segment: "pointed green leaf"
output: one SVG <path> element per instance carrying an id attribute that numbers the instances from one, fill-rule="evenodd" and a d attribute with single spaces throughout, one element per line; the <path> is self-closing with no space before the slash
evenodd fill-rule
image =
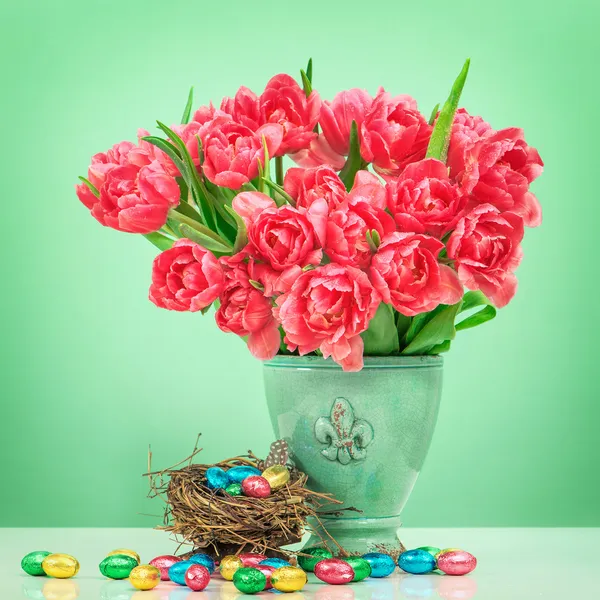
<path id="1" fill-rule="evenodd" d="M 183 124 L 187 124 L 190 118 L 193 101 L 193 87 L 191 87 L 188 96 L 187 102 L 182 116 L 181 123 Z"/>
<path id="2" fill-rule="evenodd" d="M 304 91 L 307 98 L 312 92 L 312 85 L 310 79 L 307 74 L 304 70 L 300 70 L 303 87 Z"/>
<path id="3" fill-rule="evenodd" d="M 448 98 L 444 105 L 434 126 L 428 147 L 426 156 L 435 158 L 445 163 L 446 161 L 454 117 L 466 79 L 468 72 L 471 59 L 467 59 L 459 75 L 455 81 Z"/>
<path id="4" fill-rule="evenodd" d="M 167 250 L 171 248 L 174 242 L 167 237 L 157 232 L 153 232 L 148 234 L 144 234 L 144 237 L 160 250 L 163 251 Z"/>
<path id="5" fill-rule="evenodd" d="M 402 351 L 402 355 L 418 355 L 427 354 L 430 350 L 436 346 L 454 338 L 456 334 L 454 323 L 455 318 L 461 308 L 462 300 L 455 305 L 445 306 L 429 321 L 426 324 L 408 345 Z"/>
<path id="6" fill-rule="evenodd" d="M 229 206 L 224 206 L 225 210 L 232 216 L 236 223 L 237 227 L 237 234 L 233 248 L 233 253 L 235 254 L 244 248 L 248 242 L 247 231 L 245 224 L 239 215 Z"/>
<path id="7" fill-rule="evenodd" d="M 265 185 L 275 192 L 274 201 L 280 206 L 287 203 L 295 207 L 295 202 L 291 196 L 285 191 L 285 189 L 276 183 L 270 180 L 264 180 Z"/>
<path id="8" fill-rule="evenodd" d="M 497 312 L 495 307 L 488 305 L 479 311 L 463 320 L 456 325 L 456 330 L 458 331 L 474 327 L 484 323 L 491 320 L 496 316 Z"/>
<path id="9" fill-rule="evenodd" d="M 433 125 L 437 116 L 440 104 L 438 104 L 440 103 L 436 104 L 432 111 L 429 119 L 428 122 L 429 125 Z"/>
<path id="10" fill-rule="evenodd" d="M 211 237 L 201 232 L 185 223 L 179 224 L 179 230 L 184 237 L 200 245 L 216 254 L 223 255 L 231 254 L 232 248 L 222 243 L 216 241 Z"/>
<path id="11" fill-rule="evenodd" d="M 406 334 L 411 323 L 411 318 L 404 315 L 396 311 L 396 326 L 398 333 L 399 340 L 402 340 Z"/>
<path id="12" fill-rule="evenodd" d="M 171 209 L 168 214 L 168 223 L 176 232 L 178 228 L 180 232 L 182 225 L 186 225 L 186 227 L 191 228 L 205 236 L 210 238 L 215 242 L 224 246 L 230 251 L 232 247 L 222 238 L 216 233 L 204 225 L 174 209 Z"/>
<path id="13" fill-rule="evenodd" d="M 194 221 L 201 222 L 201 218 L 199 213 L 187 202 L 183 201 L 178 206 L 173 209 L 174 210 L 189 218 L 193 219 Z"/>
<path id="14" fill-rule="evenodd" d="M 477 290 L 478 291 L 470 291 L 466 293 L 463 298 L 463 303 L 461 309 L 461 313 L 479 306 L 491 304 L 489 300 L 481 291 Z"/>
<path id="15" fill-rule="evenodd" d="M 80 176 L 78 178 L 85 184 L 96 197 L 99 197 L 99 191 L 87 178 Z"/>
<path id="16" fill-rule="evenodd" d="M 435 355 L 450 351 L 451 345 L 451 340 L 447 340 L 441 344 L 435 346 L 430 349 L 427 353 L 429 355 Z"/>
<path id="17" fill-rule="evenodd" d="M 363 165 L 363 163 L 360 151 L 360 142 L 357 123 L 353 119 L 350 132 L 350 148 L 348 157 L 344 166 L 339 174 L 340 178 L 344 183 L 348 191 L 350 191 L 353 185 L 356 173 L 360 170 Z"/>
<path id="18" fill-rule="evenodd" d="M 364 344 L 364 354 L 374 356 L 383 356 L 398 352 L 399 348 L 399 342 L 398 333 L 394 319 L 394 312 L 391 306 L 381 302 L 375 315 L 370 321 L 368 329 L 361 334 Z"/>
<path id="19" fill-rule="evenodd" d="M 306 70 L 306 74 L 308 79 L 311 83 L 312 84 L 313 64 L 313 60 L 311 57 L 308 62 Z"/>

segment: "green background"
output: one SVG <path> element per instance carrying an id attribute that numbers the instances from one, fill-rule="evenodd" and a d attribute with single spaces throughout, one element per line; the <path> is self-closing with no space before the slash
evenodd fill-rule
<path id="1" fill-rule="evenodd" d="M 161 311 L 146 300 L 154 248 L 143 239 L 101 228 L 78 202 L 73 189 L 77 175 L 85 174 L 90 156 L 123 139 L 134 139 L 137 127 L 152 128 L 155 118 L 173 123 L 180 117 L 190 84 L 195 86 L 197 105 L 232 94 L 241 83 L 259 92 L 272 74 L 297 71 L 314 57 L 314 84 L 325 99 L 350 86 L 413 94 L 426 114 L 444 97 L 467 55 L 473 61 L 462 104 L 497 127 L 521 126 L 546 161 L 546 172 L 533 186 L 544 208 L 544 226 L 527 232 L 518 297 L 490 324 L 460 334 L 447 358 L 443 404 L 430 456 L 403 516 L 408 526 L 600 526 L 598 365 L 596 360 L 598 276 L 597 113 L 598 3 L 576 0 L 562 7 L 542 1 L 466 2 L 380 0 L 375 3 L 311 0 L 301 2 L 90 0 L 85 1 L 5 3 L 1 10 L 2 198 L 2 409 L 0 413 L 1 526 L 154 526 L 161 505 L 146 500 L 146 454 L 151 442 L 157 466 L 167 466 L 188 455 L 200 431 L 206 463 L 247 451 L 264 454 L 273 436 L 263 397 L 261 368 L 237 338 L 219 332 L 212 317 Z"/>

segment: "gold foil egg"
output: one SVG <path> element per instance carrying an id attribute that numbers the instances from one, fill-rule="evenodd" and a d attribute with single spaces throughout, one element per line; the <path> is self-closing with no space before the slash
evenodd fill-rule
<path id="1" fill-rule="evenodd" d="M 269 483 L 272 490 L 276 490 L 285 486 L 290 481 L 290 473 L 286 466 L 278 464 L 275 464 L 265 469 L 262 475 Z"/>
<path id="2" fill-rule="evenodd" d="M 132 570 L 129 576 L 130 583 L 138 590 L 150 590 L 156 587 L 161 582 L 161 574 L 159 568 L 149 565 L 139 565 Z"/>
<path id="3" fill-rule="evenodd" d="M 289 566 L 291 567 L 282 567 L 275 570 L 271 575 L 271 585 L 277 590 L 283 592 L 293 592 L 301 590 L 307 584 L 307 575 L 301 568 Z"/>
<path id="4" fill-rule="evenodd" d="M 46 600 L 75 600 L 79 595 L 79 585 L 74 581 L 62 579 L 49 579 L 44 584 L 42 590 L 43 598 Z"/>
<path id="5" fill-rule="evenodd" d="M 72 556 L 65 554 L 58 553 L 47 556 L 42 563 L 42 568 L 46 575 L 59 579 L 66 579 L 74 576 L 78 573 L 80 566 L 78 561 Z"/>
<path id="6" fill-rule="evenodd" d="M 237 556 L 233 555 L 229 555 L 224 557 L 220 562 L 219 569 L 221 574 L 223 578 L 229 581 L 233 581 L 233 575 L 238 569 L 243 567 L 243 563 L 241 559 Z"/>
<path id="7" fill-rule="evenodd" d="M 136 560 L 138 564 L 139 565 L 141 561 L 140 557 L 138 553 L 132 550 L 128 549 L 119 549 L 111 551 L 107 555 L 107 556 L 118 555 L 124 555 L 129 556 Z"/>

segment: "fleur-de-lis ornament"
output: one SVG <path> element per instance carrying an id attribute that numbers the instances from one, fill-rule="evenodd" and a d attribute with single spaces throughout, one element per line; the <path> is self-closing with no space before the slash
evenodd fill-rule
<path id="1" fill-rule="evenodd" d="M 345 398 L 339 397 L 334 402 L 329 417 L 320 417 L 315 424 L 315 435 L 318 441 L 329 446 L 320 452 L 328 459 L 332 461 L 338 460 L 343 465 L 349 464 L 353 460 L 363 460 L 366 456 L 366 447 L 373 441 L 374 435 L 373 427 L 368 421 L 361 419 L 356 419 L 352 406 Z"/>

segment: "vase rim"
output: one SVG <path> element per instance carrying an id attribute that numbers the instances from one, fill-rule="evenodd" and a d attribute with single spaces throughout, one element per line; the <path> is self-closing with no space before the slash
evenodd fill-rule
<path id="1" fill-rule="evenodd" d="M 363 369 L 398 368 L 442 368 L 443 364 L 443 357 L 439 355 L 425 355 L 421 356 L 365 356 Z M 332 369 L 341 370 L 341 367 L 330 358 L 326 359 L 319 356 L 276 355 L 274 358 L 264 362 L 264 367 L 277 368 Z"/>

